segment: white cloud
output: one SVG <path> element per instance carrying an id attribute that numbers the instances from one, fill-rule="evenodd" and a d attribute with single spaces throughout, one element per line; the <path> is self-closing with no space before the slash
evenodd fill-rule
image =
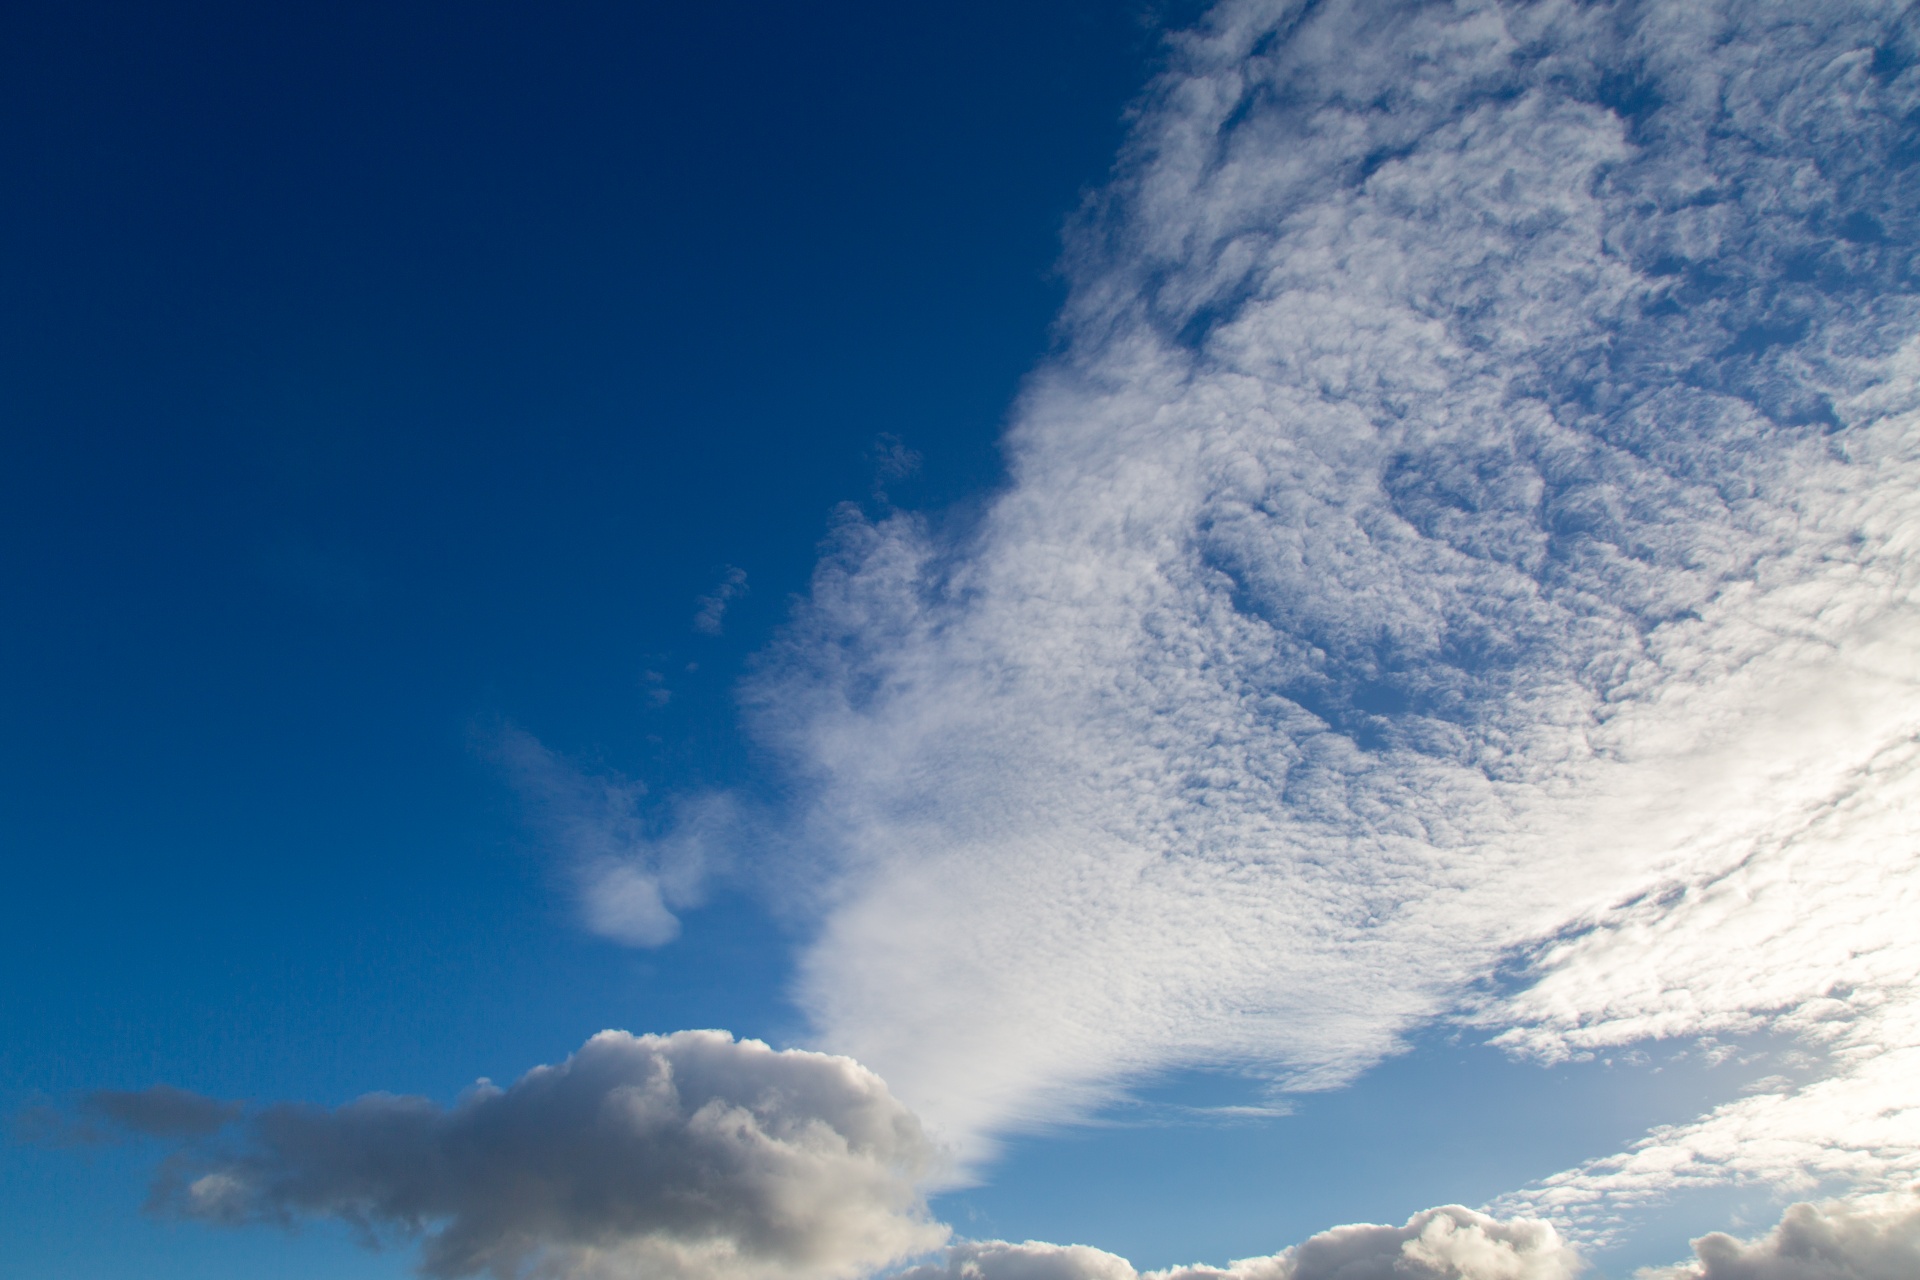
<path id="1" fill-rule="evenodd" d="M 153 1200 L 159 1210 L 224 1224 L 334 1217 L 373 1239 L 388 1233 L 424 1239 L 421 1269 L 428 1277 L 535 1276 L 574 1280 L 642 1274 L 676 1280 L 855 1276 L 940 1245 L 947 1231 L 931 1222 L 917 1188 L 937 1158 L 914 1118 L 873 1074 L 845 1058 L 772 1048 L 714 1031 L 687 1031 L 664 1037 L 602 1032 L 560 1065 L 536 1068 L 504 1091 L 483 1081 L 446 1110 L 425 1099 L 373 1094 L 333 1110 L 287 1105 L 270 1107 L 243 1120 L 237 1145 L 188 1147 L 165 1166 Z"/>
<path id="2" fill-rule="evenodd" d="M 758 730 L 789 759 L 802 799 L 792 840 L 815 865 L 822 924 L 799 987 L 826 1044 L 867 1061 L 970 1159 L 1006 1129 L 1081 1115 L 1133 1081 L 1182 1064 L 1234 1064 L 1300 1089 L 1345 1083 L 1427 1020 L 1463 1011 L 1516 1050 L 1547 1058 L 1641 1038 L 1776 1027 L 1825 1045 L 1827 1073 L 1795 1089 L 1745 1099 L 1556 1187 L 1627 1203 L 1700 1177 L 1898 1177 L 1913 1161 L 1915 945 L 1899 931 L 1915 897 L 1911 744 L 1920 738 L 1920 346 L 1911 269 L 1920 187 L 1912 157 L 1920 81 L 1898 4 L 1245 3 L 1221 5 L 1144 101 L 1114 186 L 1092 205 L 1074 243 L 1065 353 L 1031 379 L 1009 437 L 1010 483 L 965 541 L 946 541 L 910 515 L 844 522 L 805 607 L 749 691 Z M 1518 957 L 1517 992 L 1486 985 Z"/>
<path id="3" fill-rule="evenodd" d="M 1905 1193 L 1861 1198 L 1851 1202 L 1803 1203 L 1790 1206 L 1779 1224 L 1761 1238 L 1745 1243 L 1721 1232 L 1694 1241 L 1695 1261 L 1673 1267 L 1641 1270 L 1638 1280 L 1907 1280 L 1920 1273 L 1920 1195 Z"/>
<path id="4" fill-rule="evenodd" d="M 552 752 L 531 735 L 508 724 L 484 734 L 483 749 L 499 764 L 526 803 L 529 817 L 559 856 L 577 891 L 583 923 L 594 933 L 625 945 L 656 948 L 674 940 L 680 932 L 678 910 L 698 905 L 707 882 L 728 863 L 725 850 L 737 827 L 734 802 L 722 794 L 678 798 L 668 820 L 651 820 L 641 806 L 647 787 L 614 774 L 589 775 Z"/>
<path id="5" fill-rule="evenodd" d="M 1367 1224 L 1336 1227 L 1278 1254 L 1240 1260 L 1223 1269 L 1197 1265 L 1139 1274 L 1123 1257 L 1085 1246 L 1063 1246 L 1039 1242 L 965 1241 L 950 1247 L 941 1261 L 902 1272 L 897 1280 L 1570 1280 L 1583 1269 L 1579 1259 L 1546 1222 L 1521 1220 L 1503 1222 L 1459 1205 L 1421 1211 L 1400 1228 Z"/>

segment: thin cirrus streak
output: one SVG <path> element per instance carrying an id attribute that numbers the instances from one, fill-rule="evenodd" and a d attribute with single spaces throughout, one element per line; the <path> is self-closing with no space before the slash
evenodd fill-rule
<path id="1" fill-rule="evenodd" d="M 990 1154 L 994 1133 L 1078 1115 L 1155 1070 L 1229 1064 L 1298 1089 L 1343 1084 L 1436 1016 L 1466 1017 L 1513 1049 L 1549 1058 L 1607 1043 L 1776 1024 L 1826 1047 L 1820 1078 L 1776 1093 L 1773 1124 L 1820 1089 L 1858 1099 L 1920 1040 L 1911 1015 L 1920 951 L 1897 925 L 1914 900 L 1920 499 L 1920 318 L 1913 292 L 1920 80 L 1904 6 L 1872 3 L 1228 3 L 1172 48 L 1108 190 L 1091 202 L 1071 241 L 1063 352 L 1030 380 L 1008 442 L 1011 478 L 972 531 L 956 538 L 908 514 L 844 522 L 804 607 L 748 689 L 755 724 L 793 766 L 822 919 L 798 988 L 826 1044 L 874 1067 L 967 1160 Z M 1530 1193 L 1562 1207 L 1621 1196 L 1630 1153 Z M 1736 1168 L 1752 1134 L 1695 1161 L 1700 1176 L 1825 1177 L 1798 1155 Z M 1857 1180 L 1892 1178 L 1920 1149 L 1911 1127 L 1839 1166 Z M 1874 1103 L 1913 1116 L 1911 1085 Z M 1518 962 L 1524 981 L 1503 993 L 1489 979 Z"/>

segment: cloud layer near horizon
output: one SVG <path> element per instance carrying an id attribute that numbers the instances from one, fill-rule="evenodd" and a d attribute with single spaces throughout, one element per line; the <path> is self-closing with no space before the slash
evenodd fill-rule
<path id="1" fill-rule="evenodd" d="M 423 1240 L 422 1274 L 433 1277 L 495 1276 L 587 1280 L 640 1273 L 680 1280 L 858 1276 L 941 1244 L 948 1232 L 930 1220 L 918 1188 L 937 1158 L 915 1119 L 871 1072 L 844 1058 L 771 1048 L 715 1031 L 684 1031 L 668 1036 L 597 1035 L 563 1063 L 532 1069 L 506 1090 L 481 1082 L 446 1110 L 424 1098 L 371 1095 L 333 1110 L 283 1103 L 244 1118 L 230 1141 L 189 1144 L 164 1164 L 152 1198 L 156 1210 L 225 1225 L 331 1217 L 355 1227 L 370 1243 L 389 1235 Z M 152 1103 L 107 1110 L 129 1128 L 179 1139 L 180 1095 L 173 1091 Z M 202 1098 L 194 1117 L 231 1114 Z"/>
<path id="2" fill-rule="evenodd" d="M 1140 1273 L 1124 1258 L 1092 1247 L 1039 1242 L 963 1241 L 949 1247 L 940 1261 L 900 1272 L 896 1280 L 1570 1280 L 1589 1271 L 1585 1262 L 1546 1222 L 1522 1218 L 1503 1220 L 1453 1204 L 1423 1211 L 1399 1228 L 1361 1223 L 1333 1228 L 1274 1255 L 1242 1259 L 1221 1268 L 1197 1265 Z M 1920 1272 L 1920 1192 L 1909 1191 L 1788 1207 L 1778 1224 L 1759 1238 L 1744 1241 L 1717 1231 L 1693 1241 L 1694 1260 L 1673 1266 L 1640 1269 L 1637 1280 L 1908 1280 Z"/>
<path id="3" fill-rule="evenodd" d="M 1523 1220 L 1503 1222 L 1456 1204 L 1416 1213 L 1403 1227 L 1361 1224 L 1336 1227 L 1275 1255 L 1239 1260 L 1222 1269 L 1201 1265 L 1140 1273 L 1122 1257 L 1086 1246 L 1062 1246 L 1040 1242 L 966 1241 L 950 1247 L 942 1261 L 901 1272 L 895 1280 L 1572 1280 L 1582 1268 L 1579 1259 L 1546 1222 Z"/>
<path id="4" fill-rule="evenodd" d="M 1141 108 L 1131 145 L 1074 239 L 1064 353 L 1031 379 L 1009 440 L 1010 482 L 970 532 L 951 536 L 908 514 L 843 522 L 808 603 L 749 691 L 757 728 L 789 761 L 803 797 L 792 827 L 824 918 L 800 986 L 826 1044 L 872 1065 L 969 1158 L 1007 1129 L 1082 1115 L 1131 1081 L 1180 1065 L 1237 1065 L 1298 1089 L 1348 1082 L 1426 1020 L 1457 1014 L 1542 1060 L 1640 1039 L 1773 1027 L 1810 1038 L 1829 1069 L 1655 1138 L 1673 1149 L 1570 1172 L 1534 1202 L 1604 1229 L 1612 1201 L 1659 1194 L 1689 1177 L 1888 1180 L 1915 1166 L 1918 941 L 1899 926 L 1920 902 L 1910 815 L 1920 797 L 1920 343 L 1915 299 L 1920 95 L 1912 23 L 1895 3 L 1228 3 L 1186 38 Z"/>

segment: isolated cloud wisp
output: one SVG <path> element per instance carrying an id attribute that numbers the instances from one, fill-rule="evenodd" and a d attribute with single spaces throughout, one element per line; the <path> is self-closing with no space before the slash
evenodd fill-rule
<path id="1" fill-rule="evenodd" d="M 687 1031 L 664 1037 L 602 1032 L 560 1065 L 536 1068 L 504 1090 L 482 1081 L 447 1109 L 421 1098 L 370 1095 L 334 1110 L 280 1104 L 247 1116 L 229 1141 L 189 1144 L 167 1162 L 154 1190 L 153 1206 L 163 1212 L 228 1225 L 328 1217 L 353 1225 L 371 1241 L 393 1234 L 423 1239 L 422 1273 L 434 1277 L 537 1275 L 575 1280 L 636 1274 L 704 1280 L 767 1276 L 850 1277 L 940 1245 L 947 1232 L 929 1219 L 918 1189 L 937 1157 L 914 1118 L 874 1075 L 850 1060 L 735 1040 L 722 1031 Z"/>
<path id="2" fill-rule="evenodd" d="M 679 798 L 672 806 L 670 821 L 656 821 L 644 810 L 645 785 L 613 774 L 592 775 L 554 753 L 531 735 L 511 725 L 499 725 L 480 735 L 483 750 L 502 768 L 526 804 L 529 818 L 559 859 L 576 891 L 584 925 L 596 934 L 630 946 L 657 947 L 672 941 L 680 932 L 679 910 L 698 905 L 709 882 L 726 864 L 725 850 L 737 824 L 735 808 L 728 796 L 713 794 Z"/>
<path id="3" fill-rule="evenodd" d="M 803 609 L 748 691 L 756 728 L 790 763 L 800 798 L 788 840 L 815 870 L 822 923 L 799 988 L 826 1044 L 870 1064 L 969 1158 L 1007 1129 L 1084 1114 L 1133 1080 L 1183 1064 L 1234 1064 L 1297 1090 L 1345 1083 L 1433 1017 L 1467 1015 L 1515 1052 L 1550 1060 L 1636 1039 L 1771 1028 L 1808 1037 L 1829 1065 L 1820 1078 L 1703 1119 L 1684 1159 L 1570 1174 L 1541 1210 L 1670 1190 L 1676 1170 L 1701 1178 L 1896 1180 L 1913 1161 L 1920 938 L 1895 926 L 1920 893 L 1909 815 L 1920 803 L 1920 315 L 1911 266 L 1920 237 L 1920 55 L 1906 8 L 1889 2 L 1226 3 L 1174 45 L 1115 176 L 1073 238 L 1064 354 L 1035 373 L 1009 435 L 1009 485 L 960 540 L 906 514 L 843 522 Z M 1880 1139 L 1795 1144 L 1840 1114 L 1881 1117 Z"/>
<path id="4" fill-rule="evenodd" d="M 1275 1255 L 1240 1260 L 1224 1268 L 1194 1266 L 1139 1273 L 1122 1257 L 1085 1246 L 1063 1246 L 1038 1242 L 966 1241 L 950 1247 L 941 1261 L 902 1272 L 898 1280 L 1571 1280 L 1582 1268 L 1577 1254 L 1545 1222 L 1522 1220 L 1504 1222 L 1460 1206 L 1447 1206 L 1419 1212 L 1403 1226 L 1353 1225 L 1334 1228 Z"/>
<path id="5" fill-rule="evenodd" d="M 717 636 L 722 633 L 725 614 L 730 605 L 748 591 L 747 572 L 737 567 L 729 567 L 722 580 L 710 594 L 701 597 L 693 622 L 694 629 L 702 634 Z"/>

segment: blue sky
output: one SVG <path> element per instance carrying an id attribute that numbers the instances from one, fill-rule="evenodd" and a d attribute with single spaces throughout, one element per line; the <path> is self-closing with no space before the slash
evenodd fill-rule
<path id="1" fill-rule="evenodd" d="M 1352 1266 L 1440 1280 L 1817 1275 L 1794 1241 L 1891 1271 L 1920 1243 L 1919 959 L 1913 943 L 1920 738 L 1920 311 L 1914 290 L 1920 41 L 1899 4 L 1221 3 L 898 7 L 37 6 L 7 18 L 0 386 L 0 742 L 0 1111 L 0 1276 L 873 1276 L 1126 1280 L 1138 1272 L 1309 1280 Z"/>

